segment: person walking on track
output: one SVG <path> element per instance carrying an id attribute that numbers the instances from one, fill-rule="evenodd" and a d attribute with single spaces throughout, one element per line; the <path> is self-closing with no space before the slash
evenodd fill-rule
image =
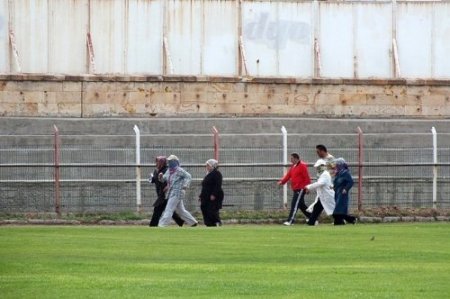
<path id="1" fill-rule="evenodd" d="M 293 224 L 295 220 L 296 214 L 298 209 L 300 209 L 307 219 L 312 215 L 306 211 L 307 207 L 304 199 L 306 191 L 305 186 L 311 183 L 307 164 L 303 161 L 301 161 L 298 153 L 291 153 L 291 161 L 292 165 L 289 170 L 282 179 L 281 178 L 278 182 L 279 185 L 283 185 L 290 181 L 291 183 L 291 187 L 294 193 L 292 198 L 291 207 L 288 219 L 282 224 L 289 226 Z"/>
<path id="2" fill-rule="evenodd" d="M 204 224 L 209 227 L 218 226 L 222 225 L 219 212 L 222 207 L 222 203 L 224 198 L 224 193 L 222 187 L 222 182 L 223 178 L 221 173 L 218 169 L 218 161 L 214 159 L 209 159 L 206 163 L 206 171 L 207 173 L 202 182 L 202 188 L 200 193 L 199 198 L 201 205 L 201 209 L 203 216 Z"/>
<path id="3" fill-rule="evenodd" d="M 167 182 L 167 195 L 168 201 L 162 217 L 160 218 L 158 226 L 161 227 L 165 227 L 169 225 L 173 214 L 175 212 L 184 220 L 187 225 L 193 226 L 197 226 L 198 223 L 196 219 L 185 209 L 183 201 L 185 197 L 186 191 L 190 184 L 192 178 L 189 173 L 180 167 L 178 158 L 174 155 L 170 155 L 167 159 L 168 161 L 169 169 L 164 174 L 160 173 L 157 178 L 162 182 Z"/>
<path id="4" fill-rule="evenodd" d="M 165 195 L 165 189 L 167 185 L 167 182 L 160 182 L 158 178 L 159 174 L 160 173 L 164 174 L 168 169 L 167 164 L 167 160 L 165 156 L 158 156 L 155 160 L 155 169 L 150 178 L 150 183 L 155 184 L 157 198 L 153 205 L 154 208 L 151 220 L 149 224 L 150 227 L 154 227 L 158 226 L 159 221 L 166 207 L 167 203 L 167 199 Z M 183 226 L 184 222 L 175 212 L 172 217 L 175 222 L 176 222 L 178 226 Z"/>

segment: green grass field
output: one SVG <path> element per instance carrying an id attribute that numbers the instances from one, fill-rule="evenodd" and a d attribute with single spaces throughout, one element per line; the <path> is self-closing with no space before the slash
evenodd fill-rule
<path id="1" fill-rule="evenodd" d="M 275 226 L 227 226 L 219 228 L 183 228 L 153 229 L 146 227 L 108 227 L 90 226 L 56 227 L 52 226 L 0 227 L 0 298 L 258 298 L 450 298 L 450 223 L 412 224 L 385 224 L 336 227 L 325 225 L 315 227 L 295 226 L 291 227 Z"/>

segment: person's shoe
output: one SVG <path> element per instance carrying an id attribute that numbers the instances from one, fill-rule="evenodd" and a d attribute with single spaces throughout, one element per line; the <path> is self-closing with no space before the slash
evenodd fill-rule
<path id="1" fill-rule="evenodd" d="M 286 226 L 290 226 L 293 225 L 289 222 L 287 221 L 282 224 Z"/>
<path id="2" fill-rule="evenodd" d="M 319 225 L 319 221 L 316 220 L 314 225 L 317 226 Z"/>
<path id="3" fill-rule="evenodd" d="M 193 223 L 195 224 L 191 225 L 191 227 L 195 227 L 199 224 L 197 223 Z"/>

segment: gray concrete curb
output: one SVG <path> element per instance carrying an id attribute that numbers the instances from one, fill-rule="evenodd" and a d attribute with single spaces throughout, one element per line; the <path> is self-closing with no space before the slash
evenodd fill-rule
<path id="1" fill-rule="evenodd" d="M 134 220 L 104 220 L 94 223 L 84 222 L 77 220 L 51 219 L 23 219 L 21 220 L 11 219 L 0 220 L 0 226 L 3 225 L 94 225 L 111 226 L 115 225 L 122 226 L 126 225 L 141 226 L 148 226 L 150 219 Z M 372 217 L 362 216 L 357 219 L 359 223 L 387 223 L 410 222 L 418 222 L 422 223 L 427 222 L 450 222 L 450 216 L 423 217 L 419 216 L 400 216 Z M 248 224 L 282 224 L 284 220 L 276 219 L 229 219 L 223 220 L 223 224 L 227 225 Z M 303 221 L 299 220 L 296 224 L 303 225 Z M 328 218 L 324 224 L 331 224 Z"/>

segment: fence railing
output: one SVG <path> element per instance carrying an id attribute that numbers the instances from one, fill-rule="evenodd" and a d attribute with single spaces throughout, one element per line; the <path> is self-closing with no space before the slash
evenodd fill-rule
<path id="1" fill-rule="evenodd" d="M 351 196 L 351 207 L 357 209 L 385 206 L 441 208 L 450 208 L 450 150 L 448 146 L 438 147 L 437 133 L 434 129 L 428 134 L 409 134 L 405 136 L 393 134 L 364 134 L 359 128 L 355 134 L 307 134 L 291 134 L 283 127 L 279 134 L 220 134 L 216 127 L 210 134 L 188 136 L 182 146 L 163 141 L 174 137 L 174 135 L 141 135 L 138 126 L 133 127 L 135 134 L 118 136 L 106 135 L 89 136 L 60 134 L 55 125 L 53 135 L 28 136 L 31 145 L 9 145 L 0 147 L 0 212 L 9 213 L 37 211 L 62 213 L 67 212 L 114 212 L 128 210 L 149 211 L 155 199 L 155 192 L 147 179 L 154 167 L 154 156 L 175 153 L 181 158 L 183 167 L 193 174 L 193 183 L 187 195 L 187 206 L 191 209 L 198 209 L 197 199 L 204 172 L 204 161 L 212 157 L 220 158 L 226 196 L 225 209 L 280 209 L 286 207 L 291 192 L 287 187 L 281 188 L 276 183 L 288 167 L 287 159 L 289 152 L 300 152 L 302 159 L 312 165 L 317 158 L 313 144 L 324 143 L 335 157 L 343 157 L 348 161 L 355 183 Z M 414 142 L 410 146 L 399 139 L 405 138 Z M 314 170 L 310 167 L 310 175 L 314 178 Z M 312 201 L 314 197 L 309 195 L 306 202 Z"/>

